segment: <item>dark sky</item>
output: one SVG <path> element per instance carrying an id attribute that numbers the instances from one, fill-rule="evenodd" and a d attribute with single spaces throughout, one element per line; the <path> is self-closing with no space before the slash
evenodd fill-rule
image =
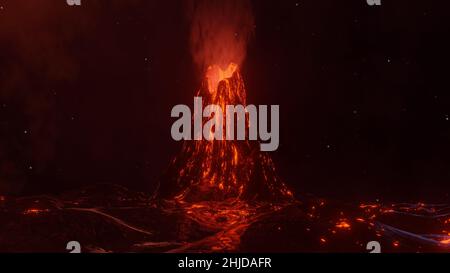
<path id="1" fill-rule="evenodd" d="M 344 199 L 376 199 L 431 201 L 448 200 L 450 191 L 450 98 L 448 78 L 450 55 L 448 8 L 440 1 L 383 0 L 380 7 L 368 6 L 365 0 L 304 0 L 300 1 L 252 1 L 256 28 L 241 71 L 246 83 L 249 104 L 279 104 L 281 113 L 281 140 L 279 149 L 273 155 L 281 176 L 297 191 L 310 192 L 320 196 Z M 134 189 L 151 191 L 171 159 L 181 146 L 170 137 L 171 107 L 180 103 L 191 105 L 201 78 L 189 52 L 189 25 L 186 20 L 185 1 L 113 0 L 84 0 L 81 7 L 68 7 L 64 0 L 0 0 L 0 193 L 28 194 L 52 193 L 97 183 L 118 183 Z"/>

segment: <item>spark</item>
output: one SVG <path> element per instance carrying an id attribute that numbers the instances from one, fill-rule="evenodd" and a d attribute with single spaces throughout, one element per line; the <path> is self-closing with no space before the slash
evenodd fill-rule
<path id="1" fill-rule="evenodd" d="M 29 208 L 31 209 L 27 209 L 22 213 L 25 215 L 36 215 L 50 211 L 47 209 L 43 209 L 33 208 Z"/>
<path id="2" fill-rule="evenodd" d="M 379 207 L 379 205 L 375 204 L 362 204 L 361 203 L 360 208 L 364 209 L 366 208 L 371 209 L 375 209 Z"/>

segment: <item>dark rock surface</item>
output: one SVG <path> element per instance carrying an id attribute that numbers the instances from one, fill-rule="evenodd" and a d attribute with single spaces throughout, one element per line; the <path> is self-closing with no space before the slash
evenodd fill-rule
<path id="1" fill-rule="evenodd" d="M 156 200 L 145 194 L 131 191 L 117 185 L 97 185 L 57 196 L 4 197 L 0 197 L 0 252 L 68 252 L 65 245 L 70 241 L 79 241 L 83 252 L 368 252 L 365 247 L 369 241 L 379 241 L 383 252 L 449 252 L 450 208 L 446 205 L 400 204 L 385 206 L 378 204 L 346 204 L 313 198 L 283 204 L 253 203 L 231 200 L 213 202 L 207 201 L 192 203 L 164 200 Z"/>

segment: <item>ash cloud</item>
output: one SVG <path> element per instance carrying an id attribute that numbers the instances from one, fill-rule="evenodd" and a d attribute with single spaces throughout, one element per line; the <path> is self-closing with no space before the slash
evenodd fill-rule
<path id="1" fill-rule="evenodd" d="M 245 58 L 248 42 L 253 33 L 255 25 L 250 2 L 246 0 L 200 0 L 190 2 L 188 6 L 188 19 L 190 23 L 190 47 L 192 56 L 195 63 L 200 71 L 204 71 L 210 65 L 218 65 L 224 68 L 231 62 L 241 65 Z"/>

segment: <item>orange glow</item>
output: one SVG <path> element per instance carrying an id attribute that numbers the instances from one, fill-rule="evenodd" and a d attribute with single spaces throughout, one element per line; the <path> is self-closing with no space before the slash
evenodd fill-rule
<path id="1" fill-rule="evenodd" d="M 193 204 L 191 207 L 192 209 L 203 208 L 204 206 L 205 205 L 197 204 Z"/>
<path id="2" fill-rule="evenodd" d="M 361 203 L 360 208 L 365 209 L 375 209 L 379 207 L 379 205 L 375 204 L 362 204 Z"/>
<path id="3" fill-rule="evenodd" d="M 398 241 L 394 241 L 393 244 L 394 247 L 399 247 L 399 245 L 400 245 Z"/>
<path id="4" fill-rule="evenodd" d="M 233 63 L 230 63 L 226 69 L 224 69 L 224 70 L 217 65 L 209 66 L 206 73 L 206 77 L 208 81 L 208 90 L 212 93 L 218 92 L 217 91 L 217 89 L 220 82 L 227 79 L 232 77 L 233 73 L 237 70 L 237 65 Z"/>
<path id="5" fill-rule="evenodd" d="M 445 244 L 450 244 L 450 237 L 449 239 L 441 240 L 440 243 Z"/>
<path id="6" fill-rule="evenodd" d="M 294 195 L 281 180 L 276 173 L 274 165 L 269 155 L 264 153 L 259 153 L 260 145 L 258 141 L 229 141 L 211 140 L 195 141 L 186 141 L 179 156 L 172 161 L 172 166 L 176 169 L 172 172 L 177 175 L 172 181 L 176 183 L 179 190 L 175 195 L 177 200 L 202 201 L 207 199 L 220 200 L 231 198 L 248 198 L 255 197 L 281 199 L 291 199 Z M 219 64 L 209 65 L 201 86 L 196 95 L 202 97 L 203 105 L 216 105 L 223 110 L 228 105 L 240 105 L 247 106 L 245 85 L 237 64 L 231 62 L 224 70 Z M 232 132 L 236 133 L 238 123 L 242 124 L 248 135 L 250 123 L 247 115 L 243 121 L 237 115 L 232 117 L 236 121 Z M 229 131 L 226 110 L 222 116 L 218 114 L 215 118 L 224 118 L 222 122 L 215 122 L 223 125 L 222 133 Z M 216 129 L 215 125 L 211 127 L 211 136 Z M 203 123 L 208 122 L 203 119 Z"/>
<path id="7" fill-rule="evenodd" d="M 247 49 L 247 44 L 254 31 L 255 24 L 250 1 L 190 1 L 188 12 L 191 26 L 190 31 L 190 47 L 193 60 L 199 69 L 203 70 L 211 64 L 216 64 L 222 68 L 224 68 L 231 62 L 241 65 L 245 58 Z"/>
<path id="8" fill-rule="evenodd" d="M 325 243 L 328 241 L 326 239 L 322 237 L 321 239 L 320 237 L 320 241 L 321 243 Z"/>
<path id="9" fill-rule="evenodd" d="M 43 213 L 48 212 L 48 209 L 43 209 L 32 208 L 25 210 L 23 213 L 23 214 L 28 215 L 37 215 Z"/>
<path id="10" fill-rule="evenodd" d="M 342 220 L 341 220 L 335 225 L 337 228 L 344 229 L 350 229 L 351 227 L 351 225 L 344 219 Z"/>

